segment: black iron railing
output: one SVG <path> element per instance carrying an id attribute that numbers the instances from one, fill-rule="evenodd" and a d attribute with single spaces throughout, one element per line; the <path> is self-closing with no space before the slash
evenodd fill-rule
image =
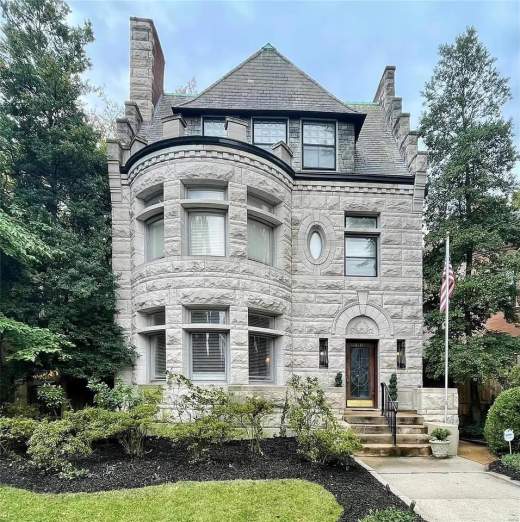
<path id="1" fill-rule="evenodd" d="M 397 419 L 398 403 L 391 398 L 390 394 L 389 389 L 386 383 L 381 383 L 381 413 L 386 419 L 388 423 L 392 435 L 393 445 L 396 446 L 397 442 Z"/>

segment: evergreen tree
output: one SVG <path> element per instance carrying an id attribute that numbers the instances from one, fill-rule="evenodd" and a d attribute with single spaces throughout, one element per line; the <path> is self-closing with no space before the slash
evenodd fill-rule
<path id="1" fill-rule="evenodd" d="M 71 28 L 65 21 L 70 9 L 60 0 L 0 0 L 3 18 L 0 54 L 0 205 L 6 214 L 21 219 L 31 234 L 37 235 L 55 254 L 52 260 L 28 271 L 19 260 L 6 255 L 2 259 L 2 293 L 0 297 L 0 310 L 9 318 L 65 336 L 74 346 L 67 350 L 69 357 L 58 362 L 62 377 L 109 377 L 131 361 L 131 350 L 125 346 L 119 327 L 114 323 L 116 282 L 111 270 L 111 230 L 108 180 L 104 148 L 99 135 L 88 122 L 79 99 L 89 90 L 81 75 L 90 66 L 84 47 L 93 40 L 90 23 Z"/>
<path id="2" fill-rule="evenodd" d="M 472 410 L 474 421 L 480 417 L 478 384 L 498 377 L 502 370 L 513 362 L 515 353 L 520 352 L 519 341 L 507 335 L 486 331 L 485 326 L 488 317 L 501 310 L 509 320 L 513 320 L 516 289 L 515 275 L 519 268 L 520 220 L 511 201 L 517 186 L 512 170 L 517 157 L 512 141 L 512 123 L 504 120 L 501 113 L 504 103 L 511 98 L 508 80 L 500 76 L 495 66 L 495 62 L 479 39 L 476 30 L 469 27 L 453 44 L 440 46 L 440 60 L 424 90 L 425 110 L 421 122 L 421 135 L 428 149 L 430 166 L 426 200 L 426 227 L 424 268 L 425 316 L 427 328 L 433 334 L 425 350 L 425 366 L 427 374 L 436 378 L 444 376 L 444 340 L 443 315 L 438 311 L 440 286 L 444 260 L 444 239 L 449 231 L 451 246 L 451 261 L 457 276 L 457 286 L 450 305 L 450 344 L 449 367 L 451 379 L 456 383 L 472 382 Z"/>

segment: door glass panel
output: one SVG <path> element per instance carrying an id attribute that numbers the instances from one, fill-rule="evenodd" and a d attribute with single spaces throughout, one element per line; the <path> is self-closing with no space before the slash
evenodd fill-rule
<path id="1" fill-rule="evenodd" d="M 357 346 L 353 345 L 351 348 L 351 374 L 350 378 L 351 386 L 351 396 L 354 398 L 370 398 L 369 379 L 370 353 L 370 347 L 366 346 Z"/>

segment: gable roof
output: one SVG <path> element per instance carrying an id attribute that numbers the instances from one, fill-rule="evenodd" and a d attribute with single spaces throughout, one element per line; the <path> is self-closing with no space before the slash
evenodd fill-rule
<path id="1" fill-rule="evenodd" d="M 281 54 L 272 45 L 268 44 L 232 70 L 193 99 L 177 105 L 174 109 L 181 111 L 185 109 L 244 111 L 248 112 L 261 111 L 266 113 L 279 111 L 288 112 L 309 112 L 318 113 L 351 114 L 363 118 L 363 114 L 346 105 L 326 90 Z"/>

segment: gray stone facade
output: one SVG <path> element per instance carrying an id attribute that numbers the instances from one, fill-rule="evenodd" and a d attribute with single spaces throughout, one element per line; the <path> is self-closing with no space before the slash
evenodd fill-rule
<path id="1" fill-rule="evenodd" d="M 402 113 L 394 91 L 394 68 L 386 68 L 372 104 L 345 106 L 344 114 L 335 107 L 340 102 L 324 90 L 313 92 L 311 85 L 303 85 L 308 101 L 331 96 L 330 109 L 325 98 L 323 119 L 336 121 L 336 169 L 333 174 L 301 175 L 301 125 L 307 113 L 287 114 L 288 148 L 282 150 L 286 163 L 250 144 L 254 115 L 223 105 L 219 114 L 241 118 L 246 124 L 244 147 L 239 140 L 200 140 L 202 118 L 216 108 L 197 107 L 215 84 L 197 98 L 178 97 L 156 92 L 163 73 L 157 50 L 160 46 L 152 21 L 132 18 L 131 42 L 134 50 L 136 41 L 151 42 L 148 57 L 131 51 L 131 71 L 147 71 L 143 85 L 137 85 L 142 73 L 131 73 L 131 97 L 125 117 L 118 121 L 119 136 L 109 144 L 109 172 L 113 212 L 113 267 L 119 277 L 118 320 L 140 356 L 125 376 L 137 384 L 151 384 L 149 334 L 159 330 L 166 333 L 166 369 L 190 376 L 189 309 L 205 306 L 226 309 L 227 323 L 214 328 L 228 334 L 227 387 L 281 398 L 288 378 L 294 373 L 319 378 L 339 412 L 346 406 L 345 386 L 334 388 L 335 376 L 346 371 L 346 339 L 360 339 L 377 341 L 376 386 L 398 373 L 400 407 L 413 409 L 419 403 L 426 412 L 427 395 L 415 393 L 422 385 L 422 208 L 426 166 L 425 155 L 417 151 L 417 137 L 409 128 L 409 116 Z M 377 229 L 372 231 L 378 243 L 377 277 L 345 277 L 345 214 L 377 216 Z M 226 216 L 226 256 L 188 256 L 187 219 L 189 212 L 204 205 L 216 208 Z M 249 382 L 248 314 L 251 310 L 275 316 L 275 323 L 268 333 L 274 340 L 274 381 L 263 386 Z M 274 258 L 272 266 L 248 259 L 248 217 L 253 215 L 270 221 L 274 232 Z M 159 211 L 164 217 L 164 257 L 145 263 L 145 219 Z M 187 200 L 187 187 L 207 185 L 223 187 L 227 197 L 219 203 Z M 248 194 L 264 198 L 274 206 L 269 216 L 248 206 Z M 318 229 L 323 239 L 323 250 L 317 260 L 309 252 L 309 234 Z M 174 113 L 184 118 L 167 129 L 185 136 L 163 136 L 161 120 Z M 145 319 L 147 312 L 165 308 L 165 325 L 149 326 Z M 406 342 L 406 368 L 396 369 L 397 340 Z M 319 368 L 319 339 L 328 339 L 328 368 Z M 147 208 L 144 199 L 159 188 L 163 189 L 163 200 Z M 260 52 L 264 65 L 274 51 L 270 46 Z"/>

